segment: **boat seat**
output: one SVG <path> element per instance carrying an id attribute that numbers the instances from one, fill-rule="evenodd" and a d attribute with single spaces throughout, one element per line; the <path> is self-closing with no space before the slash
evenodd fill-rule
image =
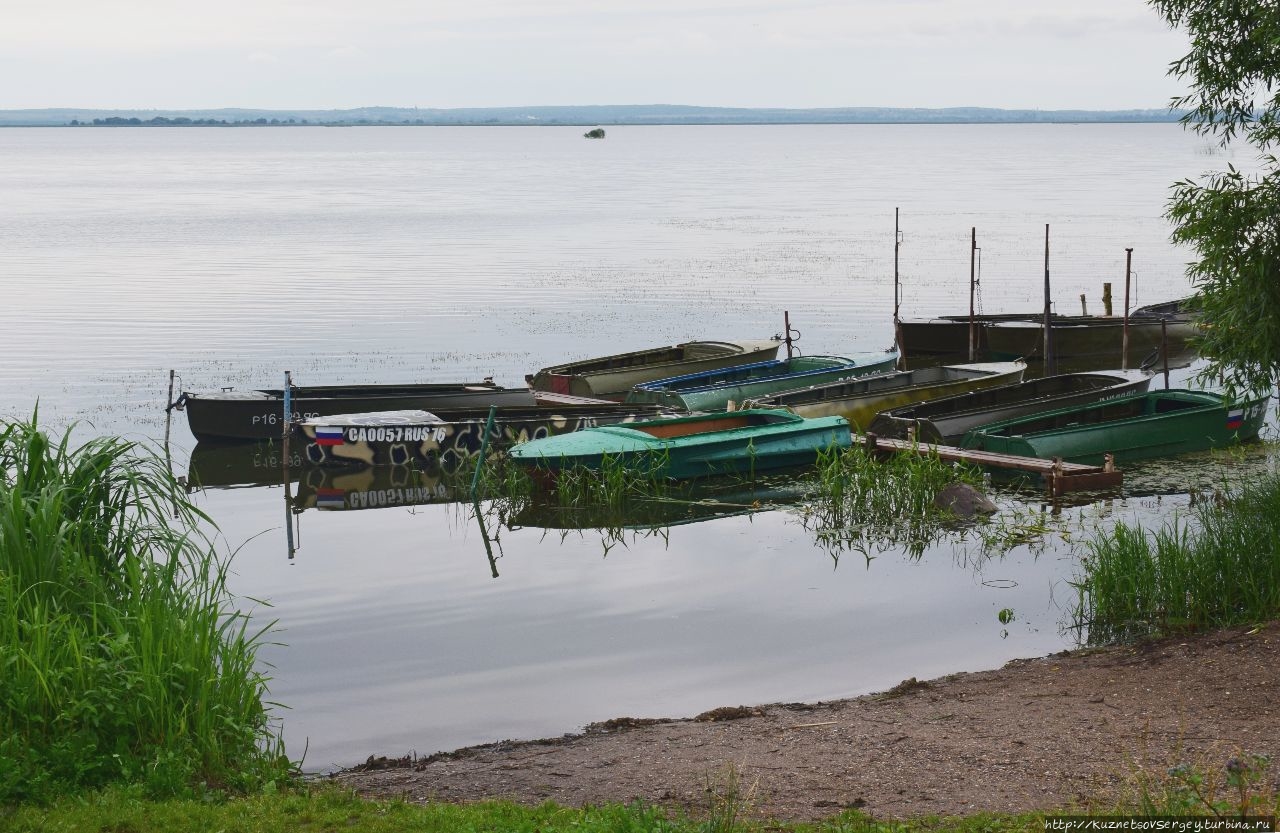
<path id="1" fill-rule="evenodd" d="M 627 426 L 659 438 L 668 438 L 745 428 L 755 423 L 746 416 L 727 416 L 722 418 L 692 422 L 686 422 L 674 421 L 670 423 L 657 423 L 641 427 Z"/>

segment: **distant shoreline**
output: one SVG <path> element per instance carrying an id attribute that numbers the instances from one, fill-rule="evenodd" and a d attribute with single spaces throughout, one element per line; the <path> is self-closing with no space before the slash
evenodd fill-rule
<path id="1" fill-rule="evenodd" d="M 667 105 L 596 105 L 588 106 L 559 106 L 438 109 L 371 107 L 342 110 L 262 110 L 231 108 L 204 110 L 162 110 L 59 108 L 0 110 L 0 127 L 188 127 L 339 126 L 532 126 L 577 127 L 606 126 L 896 124 L 1003 124 L 1164 123 L 1177 122 L 1184 114 L 1166 109 L 1120 110 L 1012 110 L 970 107 L 931 109 L 909 108 L 812 108 L 806 109 L 698 107 Z"/>

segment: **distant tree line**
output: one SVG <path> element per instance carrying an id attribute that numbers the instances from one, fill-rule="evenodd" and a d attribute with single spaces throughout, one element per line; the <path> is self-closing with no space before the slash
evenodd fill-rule
<path id="1" fill-rule="evenodd" d="M 209 118 L 201 119 L 194 119 L 186 117 L 166 117 L 159 116 L 145 120 L 134 117 L 118 117 L 96 118 L 90 122 L 73 119 L 69 122 L 70 126 L 220 126 L 247 125 L 277 125 L 310 124 L 306 119 L 298 120 L 291 118 L 285 120 L 260 118 L 253 120 L 228 121 Z"/>

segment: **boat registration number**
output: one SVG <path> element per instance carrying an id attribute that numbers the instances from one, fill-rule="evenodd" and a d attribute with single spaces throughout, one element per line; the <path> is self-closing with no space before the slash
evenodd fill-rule
<path id="1" fill-rule="evenodd" d="M 431 440 L 441 442 L 449 435 L 444 427 L 412 426 L 382 426 L 378 427 L 356 427 L 346 428 L 346 442 L 421 442 Z"/>

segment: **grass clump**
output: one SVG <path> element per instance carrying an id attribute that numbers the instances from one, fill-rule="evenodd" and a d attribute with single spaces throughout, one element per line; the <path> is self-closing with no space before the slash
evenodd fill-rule
<path id="1" fill-rule="evenodd" d="M 816 482 L 802 515 L 805 526 L 815 533 L 818 543 L 834 551 L 854 550 L 870 558 L 872 551 L 901 545 L 916 558 L 944 532 L 946 523 L 954 517 L 934 505 L 938 491 L 958 481 L 975 487 L 983 482 L 983 474 L 975 467 L 944 462 L 936 455 L 897 454 L 881 460 L 858 444 L 844 449 L 830 448 L 819 453 L 816 468 Z"/>
<path id="2" fill-rule="evenodd" d="M 37 800 L 114 783 L 140 784 L 150 796 L 184 795 L 196 788 L 249 789 L 283 776 L 289 768 L 277 736 L 271 731 L 264 701 L 267 681 L 253 662 L 265 631 L 250 632 L 247 617 L 231 609 L 225 584 L 226 564 L 198 528 L 209 519 L 187 501 L 161 459 L 131 443 L 109 437 L 72 448 L 69 432 L 55 444 L 33 419 L 0 427 L 0 804 Z"/>
<path id="3" fill-rule="evenodd" d="M 1234 497 L 1203 501 L 1197 506 L 1194 526 L 1175 522 L 1151 534 L 1141 528 L 1123 523 L 1091 540 L 1076 583 L 1078 598 L 1074 616 L 1078 628 L 1088 630 L 1088 642 L 1098 643 L 1199 629 L 1251 623 L 1274 618 L 1280 609 L 1280 478 L 1274 476 L 1246 487 Z"/>

